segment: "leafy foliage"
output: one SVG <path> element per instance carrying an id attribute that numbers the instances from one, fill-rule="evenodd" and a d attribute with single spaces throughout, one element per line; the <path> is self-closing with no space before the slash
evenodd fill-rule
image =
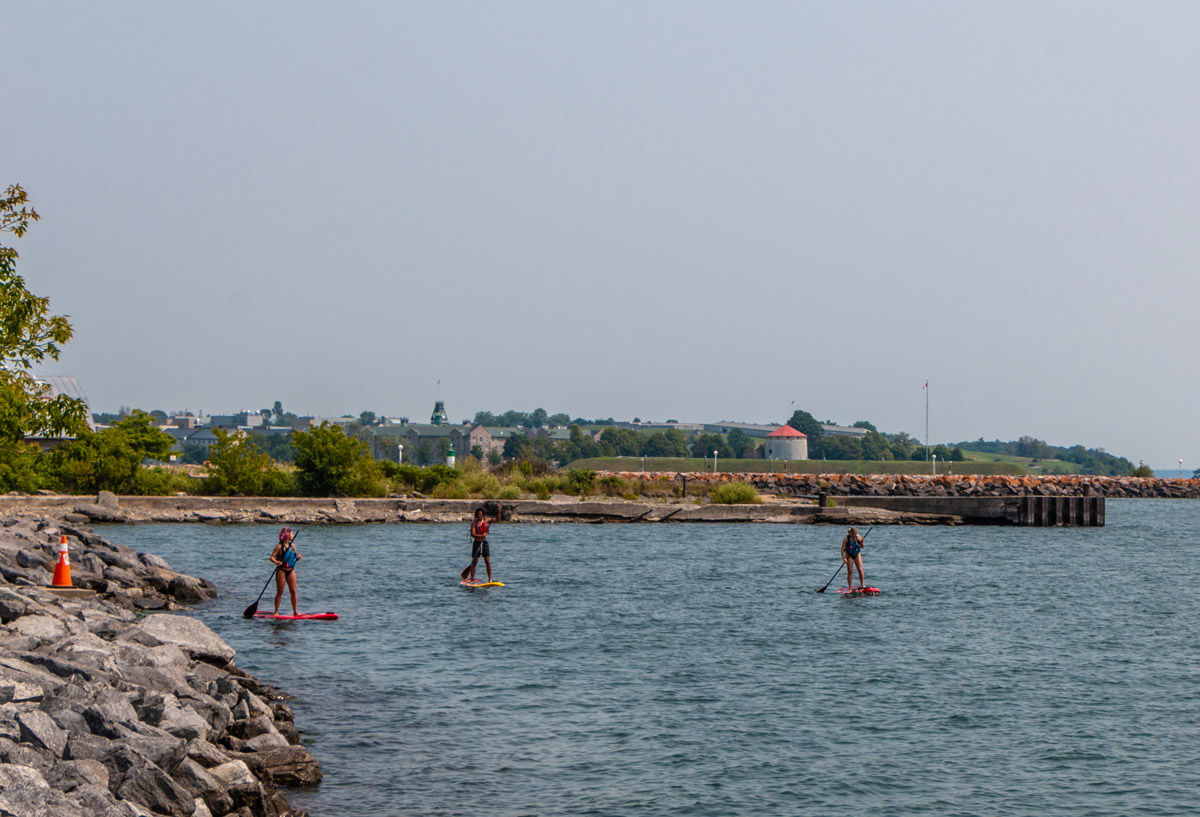
<path id="1" fill-rule="evenodd" d="M 212 472 L 203 485 L 207 493 L 226 495 L 277 495 L 291 493 L 287 488 L 288 482 L 269 455 L 259 449 L 252 438 L 244 432 L 213 429 L 218 441 L 212 446 L 210 457 Z"/>
<path id="2" fill-rule="evenodd" d="M 713 488 L 709 496 L 711 502 L 715 504 L 759 504 L 763 501 L 755 489 L 746 482 L 731 482 L 721 484 Z"/>
<path id="3" fill-rule="evenodd" d="M 51 399 L 47 387 L 34 378 L 30 369 L 47 359 L 58 360 L 63 346 L 72 338 L 73 330 L 66 317 L 49 314 L 49 298 L 38 297 L 29 292 L 22 277 L 16 273 L 17 250 L 0 245 L 0 445 L 19 458 L 25 436 L 30 434 L 59 435 L 79 435 L 87 430 L 86 406 L 82 401 L 60 395 Z M 35 210 L 29 206 L 26 193 L 18 184 L 6 188 L 0 199 L 0 232 L 22 237 L 32 222 L 40 219 Z"/>
<path id="4" fill-rule="evenodd" d="M 46 484 L 71 493 L 93 493 L 104 490 L 120 494 L 139 494 L 145 491 L 144 483 L 139 482 L 139 472 L 145 460 L 165 461 L 174 443 L 173 438 L 155 426 L 152 416 L 136 410 L 111 427 L 99 432 L 87 432 L 43 456 L 41 466 Z"/>
<path id="5" fill-rule="evenodd" d="M 346 436 L 340 427 L 323 423 L 318 427 L 293 434 L 293 444 L 296 450 L 297 477 L 300 490 L 305 496 L 383 496 L 386 492 L 381 466 L 371 457 L 367 444 Z"/>

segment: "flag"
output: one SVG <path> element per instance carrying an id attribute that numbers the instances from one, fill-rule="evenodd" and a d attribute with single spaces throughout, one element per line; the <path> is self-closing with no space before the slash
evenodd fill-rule
<path id="1" fill-rule="evenodd" d="M 928 380 L 924 383 L 923 390 L 925 390 L 927 389 L 929 384 Z"/>

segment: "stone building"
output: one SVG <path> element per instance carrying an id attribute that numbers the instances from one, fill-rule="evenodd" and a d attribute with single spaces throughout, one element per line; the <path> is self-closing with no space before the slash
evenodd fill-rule
<path id="1" fill-rule="evenodd" d="M 783 425 L 766 435 L 763 455 L 764 459 L 795 460 L 808 460 L 808 451 L 807 436 L 803 433 L 788 425 Z"/>

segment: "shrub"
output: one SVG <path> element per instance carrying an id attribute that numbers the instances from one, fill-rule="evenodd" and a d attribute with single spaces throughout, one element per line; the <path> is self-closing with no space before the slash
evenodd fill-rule
<path id="1" fill-rule="evenodd" d="M 516 500 L 521 498 L 522 492 L 518 486 L 514 485 L 506 485 L 501 488 L 497 498 L 501 500 Z"/>
<path id="2" fill-rule="evenodd" d="M 568 469 L 566 477 L 568 484 L 567 492 L 571 494 L 582 496 L 587 496 L 593 492 L 596 479 L 596 472 L 588 469 Z"/>
<path id="3" fill-rule="evenodd" d="M 624 495 L 628 493 L 625 480 L 618 476 L 614 475 L 608 475 L 599 479 L 598 483 L 601 494 L 612 497 Z"/>
<path id="4" fill-rule="evenodd" d="M 189 477 L 184 471 L 162 467 L 141 468 L 135 475 L 133 489 L 135 494 L 145 496 L 170 496 L 181 492 L 190 493 L 198 488 L 198 482 Z"/>
<path id="5" fill-rule="evenodd" d="M 721 484 L 710 491 L 710 501 L 716 504 L 758 504 L 762 502 L 758 494 L 752 486 L 744 482 L 733 482 Z"/>
<path id="6" fill-rule="evenodd" d="M 552 490 L 545 479 L 536 479 L 528 481 L 526 488 L 529 492 L 534 494 L 537 499 L 544 501 L 549 500 L 552 494 Z"/>
<path id="7" fill-rule="evenodd" d="M 453 482 L 444 482 L 436 485 L 430 493 L 433 498 L 442 499 L 465 499 L 469 498 L 469 492 L 466 484 L 460 480 Z"/>

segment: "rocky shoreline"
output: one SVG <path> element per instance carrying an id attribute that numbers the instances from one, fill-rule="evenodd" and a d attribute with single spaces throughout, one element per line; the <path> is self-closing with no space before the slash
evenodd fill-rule
<path id="1" fill-rule="evenodd" d="M 282 788 L 317 785 L 322 777 L 317 759 L 303 746 L 284 693 L 250 676 L 233 663 L 234 651 L 203 623 L 173 611 L 186 611 L 186 604 L 217 595 L 210 582 L 173 571 L 163 559 L 110 543 L 87 527 L 47 515 L 5 513 L 0 530 L 0 817 L 139 817 L 146 814 L 185 817 L 299 817 L 306 812 L 291 809 Z M 74 588 L 49 588 L 60 542 L 67 537 Z"/>

